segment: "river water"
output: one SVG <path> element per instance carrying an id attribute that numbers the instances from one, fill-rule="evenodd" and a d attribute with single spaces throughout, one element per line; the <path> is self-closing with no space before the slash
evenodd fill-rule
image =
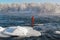
<path id="1" fill-rule="evenodd" d="M 0 38 L 0 40 L 60 40 L 60 35 L 58 36 L 55 35 L 54 37 L 53 31 L 58 30 L 60 30 L 60 24 L 58 23 L 43 23 L 44 25 L 39 26 L 41 25 L 37 26 L 39 27 L 44 31 L 46 31 L 46 33 L 41 33 L 45 35 L 43 35 L 38 37 L 32 37 L 24 38 L 14 37 L 4 38 Z M 0 16 L 0 26 L 6 27 L 13 26 L 26 26 L 28 24 L 30 23 L 31 25 L 31 19 L 25 19 L 24 17 L 24 19 L 16 17 L 4 16 Z M 36 29 L 38 30 L 40 29 Z M 26 24 L 26 25 L 25 25 L 25 24 Z"/>
<path id="2" fill-rule="evenodd" d="M 14 37 L 4 38 L 0 38 L 0 40 L 60 40 L 60 35 L 58 35 L 58 36 L 53 34 L 53 31 L 56 30 L 60 30 L 60 25 L 56 23 L 52 24 L 54 23 L 48 23 L 46 24 L 37 26 L 38 27 L 39 27 L 43 30 L 41 31 L 45 31 L 47 32 L 43 32 L 41 33 L 45 35 L 43 35 L 38 37 L 24 37 L 26 38 Z M 38 28 L 37 30 L 39 30 Z M 36 27 L 36 26 L 35 26 L 35 27 Z"/>

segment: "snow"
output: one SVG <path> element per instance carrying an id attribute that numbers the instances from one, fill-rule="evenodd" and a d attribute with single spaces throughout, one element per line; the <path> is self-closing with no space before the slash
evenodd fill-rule
<path id="1" fill-rule="evenodd" d="M 4 32 L 3 33 L 7 35 L 14 36 L 26 37 L 35 36 L 40 36 L 42 34 L 40 32 L 35 30 L 31 27 L 27 27 L 23 26 L 25 27 L 18 26 L 16 27 L 7 27 L 11 29 L 4 30 Z M 11 31 L 10 32 L 10 30 L 11 30 Z"/>
<path id="2" fill-rule="evenodd" d="M 0 32 L 1 32 L 6 29 L 2 27 L 0 27 Z"/>
<path id="3" fill-rule="evenodd" d="M 19 31 L 16 31 L 22 35 L 27 35 L 28 30 L 26 29 L 28 28 L 22 27 L 17 27 L 17 30 Z"/>

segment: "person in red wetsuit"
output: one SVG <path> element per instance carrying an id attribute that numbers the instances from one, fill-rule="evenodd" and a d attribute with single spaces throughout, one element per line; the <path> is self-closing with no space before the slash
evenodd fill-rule
<path id="1" fill-rule="evenodd" d="M 34 27 L 34 16 L 32 16 L 32 25 L 30 26 Z"/>

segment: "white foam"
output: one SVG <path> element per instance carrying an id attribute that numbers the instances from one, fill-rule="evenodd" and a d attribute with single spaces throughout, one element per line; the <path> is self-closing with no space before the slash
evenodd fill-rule
<path id="1" fill-rule="evenodd" d="M 60 34 L 60 31 L 55 31 L 55 34 Z"/>

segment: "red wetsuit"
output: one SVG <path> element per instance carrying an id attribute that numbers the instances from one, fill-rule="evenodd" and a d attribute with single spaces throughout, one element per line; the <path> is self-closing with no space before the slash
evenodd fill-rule
<path id="1" fill-rule="evenodd" d="M 34 16 L 32 16 L 32 28 L 34 25 Z"/>

